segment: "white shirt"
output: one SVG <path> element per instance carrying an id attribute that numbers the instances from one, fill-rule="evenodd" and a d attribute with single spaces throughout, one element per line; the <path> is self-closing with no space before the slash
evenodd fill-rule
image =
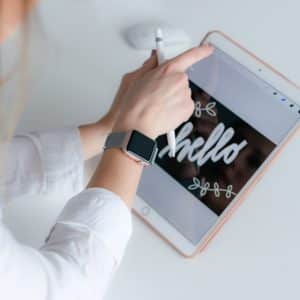
<path id="1" fill-rule="evenodd" d="M 101 188 L 86 189 L 69 200 L 44 244 L 39 250 L 28 247 L 18 242 L 4 225 L 0 214 L 0 298 L 8 300 L 12 299 L 41 300 L 71 300 L 82 299 L 86 300 L 101 299 L 104 294 L 109 282 L 121 260 L 132 230 L 131 215 L 129 210 L 125 204 L 116 194 Z M 6 171 L 1 178 L 1 189 L 5 186 L 7 197 L 11 197 L 47 193 L 58 189 L 63 194 L 75 195 L 82 190 L 83 166 L 83 160 L 78 129 L 65 129 L 57 132 L 34 133 L 15 137 L 10 145 L 9 154 L 6 160 Z"/>

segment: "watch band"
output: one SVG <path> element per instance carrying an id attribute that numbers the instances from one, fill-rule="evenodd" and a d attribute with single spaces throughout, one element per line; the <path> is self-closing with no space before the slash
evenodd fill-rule
<path id="1" fill-rule="evenodd" d="M 114 132 L 110 134 L 107 138 L 105 143 L 104 150 L 112 148 L 118 148 L 122 150 L 126 155 L 133 159 L 137 162 L 141 163 L 144 165 L 149 165 L 154 163 L 158 152 L 158 148 L 157 147 L 156 142 L 139 132 L 135 130 L 125 132 Z M 142 153 L 138 147 L 136 149 L 128 148 L 129 142 L 133 136 L 134 141 L 137 135 L 144 139 L 151 140 L 153 144 L 152 148 L 148 148 L 152 153 L 149 152 L 146 158 Z M 141 144 L 143 146 L 143 140 Z"/>
<path id="2" fill-rule="evenodd" d="M 106 149 L 113 148 L 122 148 L 123 144 L 123 142 L 127 134 L 127 132 L 112 132 L 107 138 L 105 143 L 104 150 Z"/>

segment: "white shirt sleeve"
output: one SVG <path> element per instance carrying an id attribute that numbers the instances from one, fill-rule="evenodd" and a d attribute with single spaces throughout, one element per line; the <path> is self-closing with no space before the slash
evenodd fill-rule
<path id="1" fill-rule="evenodd" d="M 4 176 L 1 180 L 0 184 L 6 191 L 6 195 L 10 198 L 17 198 L 20 196 L 29 196 L 44 193 L 57 192 L 69 198 L 76 194 L 83 189 L 83 168 L 84 164 L 79 129 L 66 128 L 61 130 L 45 132 L 38 132 L 21 135 L 17 135 L 12 141 L 9 147 L 6 160 Z"/>
<path id="2" fill-rule="evenodd" d="M 0 220 L 0 295 L 1 299 L 59 300 L 72 299 L 76 300 L 99 299 L 103 296 L 113 274 L 121 260 L 132 231 L 131 214 L 124 202 L 115 194 L 102 188 L 86 189 L 70 200 L 64 208 L 44 245 L 38 250 L 19 244 Z M 38 153 L 39 160 L 28 149 L 27 156 L 28 161 L 24 162 L 26 167 L 22 169 L 22 160 L 18 161 L 17 166 L 13 164 L 15 172 L 10 173 L 8 184 L 15 183 L 8 188 L 13 195 L 23 190 L 28 193 L 41 192 L 45 191 L 51 187 L 60 188 L 58 179 L 61 175 L 64 185 L 74 187 L 77 179 L 65 178 L 60 170 L 55 176 L 56 172 L 54 158 L 58 159 L 62 162 L 57 153 L 58 146 L 48 147 L 44 146 L 40 148 L 35 145 L 48 145 L 46 137 L 35 134 L 31 140 L 35 147 L 28 146 L 34 153 Z M 66 171 L 65 176 L 72 174 L 77 167 L 73 164 L 72 159 L 64 158 L 69 165 L 64 168 L 59 164 L 57 169 Z M 63 149 L 67 150 L 74 142 L 78 143 L 79 136 L 76 140 L 62 141 Z M 24 176 L 27 166 L 32 166 L 34 172 L 30 173 L 30 180 Z M 83 161 L 79 154 L 73 154 L 74 158 Z M 29 190 L 25 185 L 26 181 L 32 185 Z M 37 162 L 43 162 L 42 166 Z M 17 172 L 21 167 L 21 173 Z M 20 184 L 22 188 L 15 186 Z M 19 179 L 14 181 L 14 177 Z"/>

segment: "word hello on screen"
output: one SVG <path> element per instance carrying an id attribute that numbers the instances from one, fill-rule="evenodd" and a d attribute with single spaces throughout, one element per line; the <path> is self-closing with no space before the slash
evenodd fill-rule
<path id="1" fill-rule="evenodd" d="M 225 125 L 223 123 L 219 123 L 210 134 L 207 140 L 200 136 L 192 141 L 188 136 L 192 133 L 194 126 L 191 122 L 187 122 L 179 131 L 176 138 L 176 158 L 179 163 L 183 161 L 186 157 L 191 162 L 195 162 L 200 167 L 204 165 L 208 161 L 217 162 L 222 159 L 227 166 L 234 161 L 242 149 L 245 148 L 248 143 L 245 139 L 240 144 L 234 143 L 228 144 L 235 134 L 235 130 L 231 127 L 225 129 Z M 167 145 L 159 151 L 158 157 L 161 159 L 167 154 L 171 157 L 170 147 Z"/>

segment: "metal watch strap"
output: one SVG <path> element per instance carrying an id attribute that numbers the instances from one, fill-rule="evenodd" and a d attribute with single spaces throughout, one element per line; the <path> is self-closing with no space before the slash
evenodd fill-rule
<path id="1" fill-rule="evenodd" d="M 104 150 L 106 149 L 113 148 L 122 148 L 123 142 L 124 139 L 127 133 L 128 132 L 112 132 L 107 138 L 105 143 Z"/>
<path id="2" fill-rule="evenodd" d="M 154 164 L 156 156 L 158 152 L 158 150 L 157 146 L 154 148 L 150 160 L 146 160 L 137 153 L 130 153 L 125 149 L 126 147 L 126 141 L 128 142 L 129 137 L 128 135 L 133 133 L 131 131 L 127 132 L 114 132 L 110 134 L 107 138 L 105 143 L 104 150 L 111 148 L 118 148 L 122 150 L 129 156 L 138 162 L 142 163 L 144 165 Z"/>

